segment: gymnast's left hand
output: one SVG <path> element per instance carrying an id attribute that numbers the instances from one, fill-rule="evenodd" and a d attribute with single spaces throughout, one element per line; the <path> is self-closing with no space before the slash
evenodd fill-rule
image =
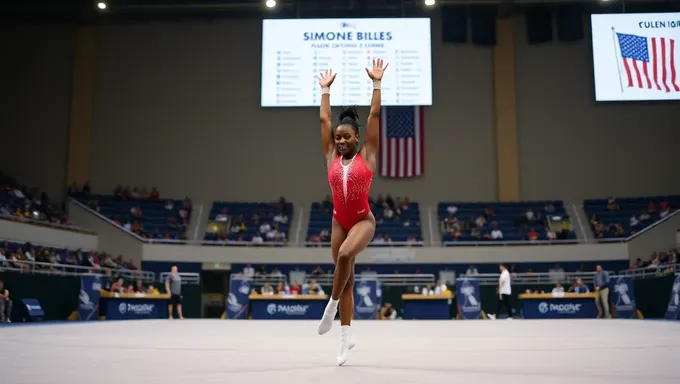
<path id="1" fill-rule="evenodd" d="M 369 77 L 373 80 L 381 80 L 383 76 L 384 72 L 387 68 L 389 64 L 388 63 L 383 66 L 384 62 L 381 58 L 373 58 L 372 68 L 366 68 L 367 73 Z"/>

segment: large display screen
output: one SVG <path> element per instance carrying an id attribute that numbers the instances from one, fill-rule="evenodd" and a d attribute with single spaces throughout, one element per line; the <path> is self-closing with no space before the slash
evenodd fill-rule
<path id="1" fill-rule="evenodd" d="M 678 44 L 680 40 L 680 13 L 652 13 L 648 14 L 596 14 L 591 16 L 595 89 L 596 101 L 602 101 L 676 100 L 680 100 L 680 56 Z"/>
<path id="2" fill-rule="evenodd" d="M 263 20 L 261 107 L 290 107 L 319 106 L 321 95 L 317 77 L 320 73 L 331 69 L 338 74 L 331 88 L 331 105 L 350 105 L 369 106 L 372 94 L 372 83 L 364 69 L 371 66 L 373 58 L 379 57 L 389 64 L 382 81 L 382 106 L 407 106 L 432 105 L 431 27 L 429 18 L 400 18 L 396 19 L 277 19 Z"/>

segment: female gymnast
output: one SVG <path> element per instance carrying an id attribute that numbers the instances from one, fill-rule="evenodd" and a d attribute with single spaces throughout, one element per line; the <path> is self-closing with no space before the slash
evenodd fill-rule
<path id="1" fill-rule="evenodd" d="M 330 331 L 339 306 L 341 325 L 341 345 L 337 360 L 338 365 L 343 365 L 347 360 L 349 351 L 354 345 L 349 329 L 354 307 L 353 298 L 355 257 L 365 249 L 374 236 L 376 224 L 375 218 L 370 209 L 368 200 L 379 149 L 379 122 L 381 106 L 381 80 L 388 65 L 383 66 L 383 59 L 374 59 L 372 68 L 366 68 L 367 74 L 373 82 L 372 98 L 367 123 L 365 145 L 359 149 L 359 131 L 358 116 L 355 108 L 351 107 L 345 109 L 340 113 L 337 125 L 334 132 L 331 121 L 330 88 L 336 76 L 331 70 L 319 75 L 319 84 L 322 89 L 320 116 L 323 150 L 326 158 L 329 184 L 333 194 L 333 213 L 331 239 L 332 254 L 335 267 L 332 294 L 318 327 L 318 333 L 322 335 Z"/>

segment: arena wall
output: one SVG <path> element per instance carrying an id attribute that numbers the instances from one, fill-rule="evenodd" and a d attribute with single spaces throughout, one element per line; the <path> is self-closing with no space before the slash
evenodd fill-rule
<path id="1" fill-rule="evenodd" d="M 357 263 L 444 263 L 473 263 L 477 264 L 498 262 L 517 263 L 525 262 L 602 261 L 628 260 L 628 249 L 625 243 L 615 244 L 593 244 L 534 246 L 506 246 L 430 248 L 369 248 L 358 257 Z M 259 263 L 328 263 L 330 255 L 328 248 L 302 248 L 292 247 L 270 248 L 246 247 L 225 247 L 177 245 L 145 244 L 143 248 L 143 261 L 189 261 L 205 263 L 245 263 L 257 261 Z"/>
<path id="2" fill-rule="evenodd" d="M 301 204 L 327 194 L 316 108 L 260 109 L 260 20 L 232 20 L 210 22 L 129 24 L 98 26 L 91 176 L 96 192 L 109 192 L 117 184 L 158 186 L 164 195 L 227 200 L 268 200 L 282 195 Z M 595 103 L 593 94 L 590 41 L 533 45 L 526 43 L 523 18 L 517 18 L 517 102 L 519 139 L 520 193 L 522 199 L 564 198 L 569 200 L 613 194 L 621 196 L 680 193 L 680 179 L 672 176 L 680 160 L 680 152 L 674 147 L 680 138 L 680 131 L 672 127 L 680 116 L 676 103 Z M 461 44 L 442 44 L 440 18 L 433 18 L 434 106 L 426 108 L 426 131 L 425 176 L 414 181 L 393 181 L 376 178 L 373 192 L 406 195 L 429 205 L 440 200 L 496 200 L 497 184 L 493 98 L 492 48 Z M 3 162 L 3 170 L 58 197 L 62 192 L 65 179 L 74 32 L 72 27 L 48 26 L 6 27 L 1 28 L 11 38 L 0 43 L 6 55 L 1 64 L 4 102 L 0 103 L 0 123 L 9 143 L 3 157 L 22 160 Z"/>

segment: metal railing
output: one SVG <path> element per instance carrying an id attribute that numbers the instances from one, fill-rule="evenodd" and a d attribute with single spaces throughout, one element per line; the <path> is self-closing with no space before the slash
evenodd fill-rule
<path id="1" fill-rule="evenodd" d="M 408 286 L 434 284 L 436 280 L 435 275 L 431 274 L 385 274 L 365 275 L 359 274 L 355 276 L 355 281 L 368 280 L 379 280 L 383 286 Z M 266 283 L 275 287 L 278 283 L 287 283 L 287 277 L 282 275 L 278 276 L 264 275 L 255 275 L 251 281 L 253 285 L 262 285 Z M 333 284 L 333 274 L 328 274 L 320 275 L 306 274 L 304 278 L 304 282 L 313 281 L 322 286 L 329 286 Z"/>
<path id="2" fill-rule="evenodd" d="M 182 272 L 177 273 L 182 279 L 181 281 L 183 285 L 196 285 L 200 284 L 200 274 L 196 273 Z M 170 272 L 164 272 L 160 274 L 159 282 L 164 283 L 171 274 Z"/>
<path id="3" fill-rule="evenodd" d="M 104 267 L 92 267 L 77 265 L 42 262 L 30 261 L 8 261 L 0 262 L 0 272 L 5 271 L 9 271 L 21 273 L 63 276 L 78 276 L 86 274 L 91 274 L 116 277 L 118 276 L 132 280 L 137 279 L 141 279 L 147 282 L 155 281 L 155 273 L 150 271 L 120 269 Z"/>

